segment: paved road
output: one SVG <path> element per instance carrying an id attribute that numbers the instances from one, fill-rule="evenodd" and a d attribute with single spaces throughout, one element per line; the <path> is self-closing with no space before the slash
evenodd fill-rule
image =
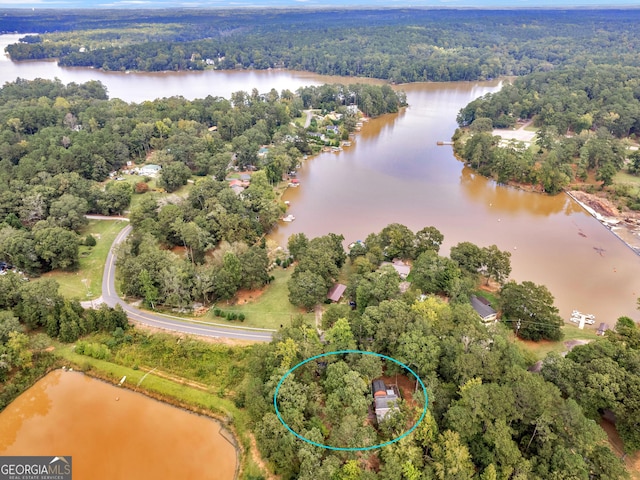
<path id="1" fill-rule="evenodd" d="M 271 341 L 274 330 L 256 329 L 246 327 L 240 327 L 232 328 L 214 325 L 199 321 L 187 321 L 178 317 L 144 311 L 136 308 L 123 301 L 118 295 L 115 286 L 115 266 L 116 256 L 114 252 L 116 246 L 125 240 L 133 228 L 128 224 L 117 236 L 112 245 L 107 258 L 103 275 L 102 292 L 102 300 L 112 308 L 117 304 L 121 305 L 128 317 L 137 322 L 157 328 L 181 332 L 194 335 L 218 338 L 228 338 L 252 341 Z"/>

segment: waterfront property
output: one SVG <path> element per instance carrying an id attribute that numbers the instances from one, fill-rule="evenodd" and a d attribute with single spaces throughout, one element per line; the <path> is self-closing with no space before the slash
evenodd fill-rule
<path id="1" fill-rule="evenodd" d="M 409 274 L 411 269 L 410 265 L 407 264 L 400 260 L 396 259 L 391 263 L 389 262 L 382 262 L 381 266 L 387 265 L 391 265 L 398 274 L 402 280 L 407 278 Z"/>
<path id="2" fill-rule="evenodd" d="M 497 312 L 491 306 L 487 300 L 482 297 L 478 297 L 473 294 L 470 299 L 471 304 L 474 309 L 481 319 L 484 324 L 492 323 L 497 321 Z"/>

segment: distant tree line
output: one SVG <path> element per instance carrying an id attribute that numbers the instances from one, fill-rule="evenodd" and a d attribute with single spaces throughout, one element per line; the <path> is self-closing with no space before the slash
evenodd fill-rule
<path id="1" fill-rule="evenodd" d="M 13 59 L 58 58 L 61 65 L 88 66 L 110 70 L 140 70 L 151 71 L 214 68 L 224 69 L 243 68 L 265 69 L 279 67 L 309 71 L 321 74 L 379 78 L 397 82 L 475 80 L 494 78 L 505 75 L 524 75 L 568 64 L 584 65 L 588 63 L 640 65 L 636 52 L 640 46 L 640 39 L 636 27 L 640 13 L 634 10 L 508 11 L 482 11 L 407 9 L 363 10 L 283 10 L 276 11 L 237 10 L 231 11 L 173 11 L 170 19 L 166 12 L 144 12 L 143 34 L 137 39 L 124 33 L 140 24 L 139 18 L 132 18 L 132 13 L 104 12 L 104 25 L 97 26 L 95 19 L 83 14 L 74 14 L 73 21 L 62 12 L 53 18 L 24 13 L 15 13 L 2 19 L 0 28 L 28 32 L 43 31 L 43 20 L 47 18 L 46 31 L 75 31 L 67 35 L 57 34 L 29 38 L 27 43 L 8 46 L 8 51 Z"/>

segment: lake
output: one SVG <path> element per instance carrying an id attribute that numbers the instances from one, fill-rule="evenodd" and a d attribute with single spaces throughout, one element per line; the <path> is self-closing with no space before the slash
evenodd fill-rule
<path id="1" fill-rule="evenodd" d="M 221 433 L 222 426 L 212 419 L 182 410 L 132 391 L 91 378 L 81 373 L 57 370 L 44 377 L 10 404 L 0 415 L 0 456 L 25 455 L 72 456 L 73 479 L 111 480 L 115 478 L 144 479 L 173 478 L 190 478 L 220 480 L 234 480 L 238 460 L 235 448 Z"/>
<path id="2" fill-rule="evenodd" d="M 290 213 L 297 217 L 294 222 L 281 224 L 270 236 L 284 245 L 290 234 L 304 232 L 309 238 L 331 232 L 343 234 L 347 243 L 361 239 L 393 222 L 403 223 L 415 231 L 429 225 L 437 227 L 446 237 L 441 253 L 447 254 L 451 246 L 463 241 L 469 241 L 484 247 L 493 244 L 512 253 L 512 278 L 517 281 L 529 280 L 547 286 L 555 297 L 561 314 L 567 320 L 573 308 L 596 315 L 596 328 L 601 321 L 614 325 L 617 318 L 624 315 L 640 320 L 634 304 L 640 293 L 640 257 L 566 195 L 550 197 L 502 186 L 475 173 L 454 157 L 450 146 L 437 146 L 436 141 L 449 140 L 456 127 L 455 117 L 458 111 L 474 98 L 499 89 L 501 81 L 483 82 L 410 84 L 396 87 L 406 91 L 409 107 L 398 114 L 384 116 L 365 123 L 352 145 L 337 153 L 323 153 L 307 161 L 299 171 L 300 187 L 289 189 L 283 198 L 291 202 Z M 111 97 L 136 102 L 180 94 L 189 99 L 211 95 L 229 98 L 232 92 L 257 88 L 259 92 L 294 90 L 305 85 L 328 83 L 357 83 L 360 79 L 328 77 L 286 70 L 141 73 L 105 72 L 91 69 L 58 67 L 55 62 L 12 62 L 5 58 L 0 63 L 0 82 L 13 81 L 18 76 L 29 79 L 39 77 L 79 83 L 94 79 L 105 84 Z M 0 45 L 15 41 L 19 35 L 0 35 Z"/>

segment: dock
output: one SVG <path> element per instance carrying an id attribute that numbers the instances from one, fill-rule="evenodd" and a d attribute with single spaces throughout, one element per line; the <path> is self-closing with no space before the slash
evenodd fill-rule
<path id="1" fill-rule="evenodd" d="M 570 318 L 570 322 L 574 323 L 578 323 L 578 328 L 583 329 L 586 324 L 593 325 L 595 322 L 595 316 L 591 314 L 583 314 L 577 310 L 573 310 Z"/>

